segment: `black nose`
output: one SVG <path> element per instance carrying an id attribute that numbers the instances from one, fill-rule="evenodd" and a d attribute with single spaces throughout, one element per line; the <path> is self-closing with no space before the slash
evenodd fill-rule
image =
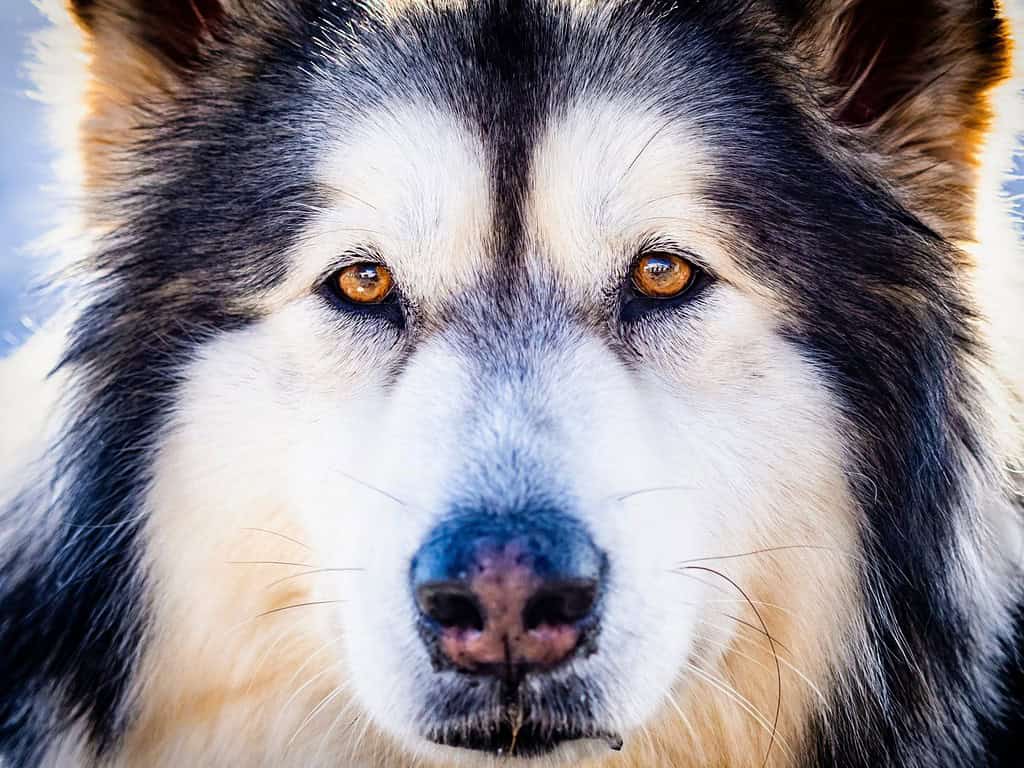
<path id="1" fill-rule="evenodd" d="M 415 556 L 411 569 L 413 594 L 422 616 L 422 633 L 437 661 L 466 672 L 503 676 L 554 668 L 583 649 L 594 650 L 599 623 L 598 610 L 606 561 L 579 524 L 561 513 L 540 512 L 516 517 L 460 516 L 449 520 L 434 531 Z"/>

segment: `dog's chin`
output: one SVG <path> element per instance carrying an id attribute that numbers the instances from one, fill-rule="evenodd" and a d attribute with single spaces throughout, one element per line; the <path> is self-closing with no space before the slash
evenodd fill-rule
<path id="1" fill-rule="evenodd" d="M 587 724 L 567 722 L 551 725 L 533 720 L 518 721 L 514 712 L 491 722 L 456 723 L 444 723 L 427 734 L 427 739 L 436 745 L 475 752 L 492 757 L 529 760 L 533 758 L 548 757 L 559 751 L 570 751 L 577 753 L 581 751 L 618 750 L 622 748 L 622 739 L 616 733 Z"/>
<path id="2" fill-rule="evenodd" d="M 529 762 L 542 757 L 545 764 L 575 764 L 587 757 L 621 748 L 622 740 L 614 728 L 604 723 L 595 710 L 599 707 L 600 697 L 586 681 L 574 675 L 558 678 L 543 676 L 522 681 L 510 690 L 507 683 L 497 680 L 471 680 L 461 675 L 451 676 L 432 691 L 422 734 L 427 741 L 448 754 L 451 761 L 469 765 L 493 763 L 494 759 Z"/>

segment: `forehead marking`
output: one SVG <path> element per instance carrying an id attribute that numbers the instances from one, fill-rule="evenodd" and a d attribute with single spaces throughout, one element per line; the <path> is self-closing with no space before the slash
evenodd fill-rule
<path id="1" fill-rule="evenodd" d="M 600 290 L 646 240 L 668 241 L 701 257 L 724 278 L 738 277 L 724 248 L 726 223 L 716 219 L 701 197 L 703 181 L 711 176 L 714 165 L 699 136 L 680 119 L 671 118 L 642 103 L 622 100 L 573 105 L 550 121 L 535 150 L 528 212 L 530 233 L 537 239 L 537 250 L 558 274 L 583 290 Z"/>
<path id="2" fill-rule="evenodd" d="M 482 142 L 453 117 L 425 104 L 389 105 L 351 126 L 338 129 L 339 139 L 315 173 L 316 183 L 324 190 L 326 203 L 312 227 L 299 242 L 287 288 L 292 296 L 307 291 L 322 275 L 348 254 L 377 254 L 392 268 L 400 287 L 411 298 L 429 304 L 441 301 L 474 283 L 486 266 L 488 233 L 491 228 L 491 185 Z"/>

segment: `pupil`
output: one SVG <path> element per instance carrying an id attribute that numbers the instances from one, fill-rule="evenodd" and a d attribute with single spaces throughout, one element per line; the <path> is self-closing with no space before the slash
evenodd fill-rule
<path id="1" fill-rule="evenodd" d="M 661 257 L 651 257 L 646 266 L 646 271 L 650 277 L 657 281 L 662 281 L 671 274 L 674 270 L 673 264 L 668 259 Z"/>

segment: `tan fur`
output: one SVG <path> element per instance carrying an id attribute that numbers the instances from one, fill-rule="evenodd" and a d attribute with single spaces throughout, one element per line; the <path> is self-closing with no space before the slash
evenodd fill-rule
<path id="1" fill-rule="evenodd" d="M 310 570 L 304 565 L 242 565 L 238 562 L 271 561 L 309 564 L 308 548 L 247 526 L 302 537 L 283 517 L 250 505 L 244 511 L 193 506 L 198 498 L 154 518 L 154 536 L 167 539 L 150 545 L 162 553 L 153 563 L 160 592 L 162 630 L 150 648 L 140 677 L 147 682 L 137 695 L 143 706 L 119 757 L 119 766 L 217 765 L 245 754 L 246 765 L 329 765 L 340 754 L 374 768 L 409 764 L 385 737 L 374 730 L 344 693 L 330 698 L 345 681 L 332 650 L 327 606 L 289 607 L 326 598 L 308 579 L 278 580 Z M 741 584 L 757 611 L 727 582 L 719 580 L 723 632 L 708 626 L 703 661 L 695 661 L 718 685 L 684 673 L 662 716 L 645 731 L 630 736 L 625 752 L 586 762 L 595 768 L 682 768 L 708 766 L 760 768 L 766 758 L 775 710 L 779 707 L 778 730 L 768 766 L 788 766 L 798 751 L 808 713 L 820 704 L 816 690 L 827 688 L 826 668 L 855 626 L 838 635 L 835 631 L 853 614 L 852 570 L 857 558 L 851 520 L 836 512 L 848 503 L 840 481 L 834 498 L 821 498 L 822 508 L 831 511 L 836 529 L 827 536 L 796 521 L 779 522 L 759 540 L 736 545 L 742 552 L 794 541 L 834 542 L 818 552 L 764 554 L 745 567 L 729 561 L 706 563 Z M 323 633 L 309 634 L 315 625 L 322 625 Z M 772 642 L 759 628 L 763 619 Z"/>
<path id="2" fill-rule="evenodd" d="M 900 62 L 897 54 L 893 79 L 907 91 L 892 107 L 850 130 L 874 154 L 885 176 L 896 185 L 913 211 L 945 235 L 956 240 L 972 240 L 976 235 L 973 216 L 984 144 L 993 118 L 992 91 L 1011 76 L 1012 34 L 1008 19 L 1002 21 L 1003 50 L 994 61 L 973 52 L 978 43 L 978 21 L 970 14 L 971 3 L 959 3 L 963 11 L 951 12 L 940 26 L 934 18 L 928 24 L 943 31 L 925 50 L 913 51 L 908 60 Z M 876 74 L 877 56 L 886 54 L 889 41 L 880 27 L 874 38 L 857 25 L 857 12 L 865 6 L 887 7 L 876 0 L 820 0 L 821 11 L 811 16 L 811 23 L 799 32 L 798 49 L 814 71 L 838 89 L 827 106 L 834 118 L 846 108 L 866 79 Z M 844 47 L 853 34 L 860 34 L 874 44 L 851 73 L 844 57 L 850 56 Z M 843 81 L 838 83 L 834 76 L 837 70 L 844 71 Z M 928 30 L 923 20 L 913 28 Z"/>

